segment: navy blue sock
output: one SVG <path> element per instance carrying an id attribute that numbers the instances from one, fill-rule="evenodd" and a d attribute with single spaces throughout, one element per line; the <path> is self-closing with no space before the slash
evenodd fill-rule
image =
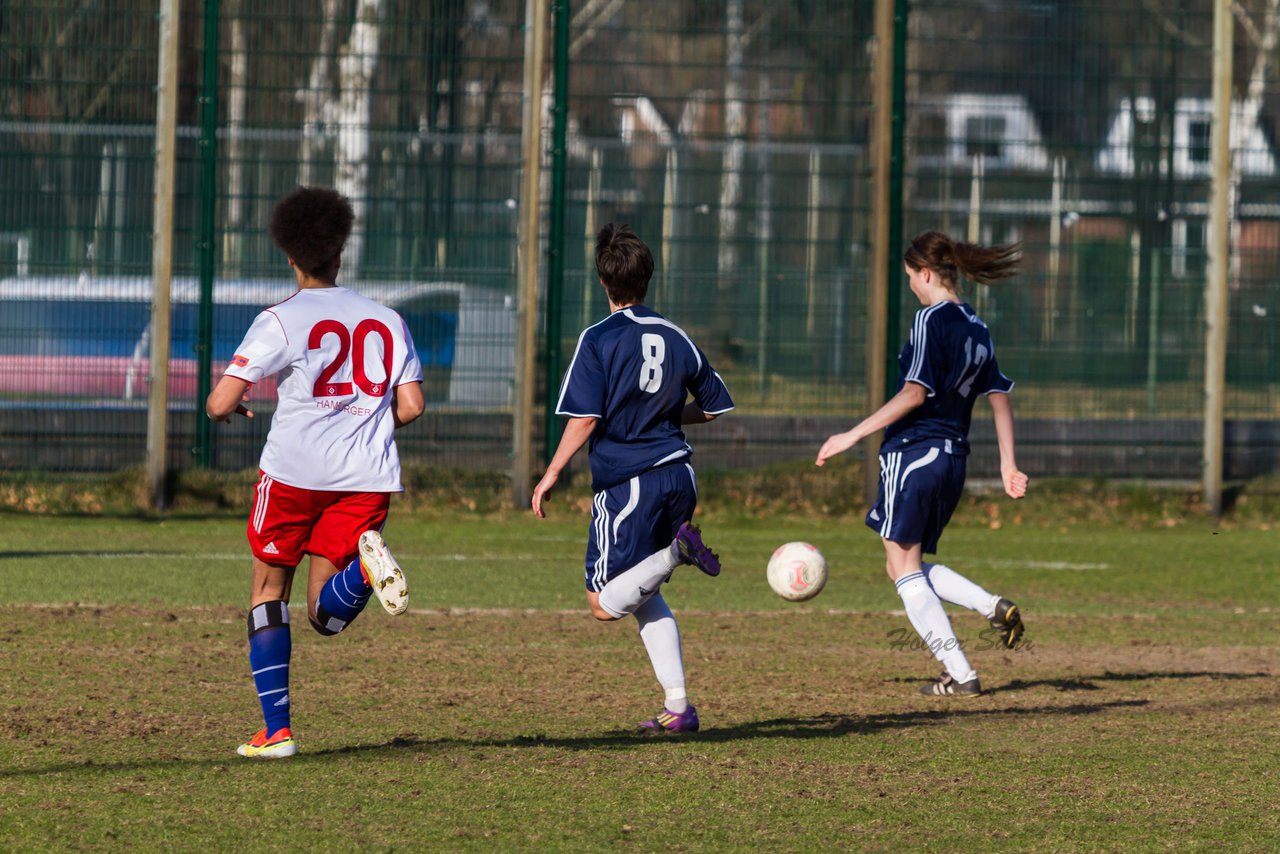
<path id="1" fill-rule="evenodd" d="M 323 586 L 316 603 L 316 619 L 312 621 L 315 628 L 322 634 L 329 635 L 339 633 L 349 625 L 363 610 L 372 592 L 365 579 L 358 557 L 344 569 L 334 574 Z"/>
<path id="2" fill-rule="evenodd" d="M 254 682 L 262 708 L 268 738 L 279 729 L 290 726 L 290 705 L 288 688 L 291 641 L 287 603 L 279 599 L 259 604 L 251 609 L 248 619 L 249 643 L 249 656 Z"/>

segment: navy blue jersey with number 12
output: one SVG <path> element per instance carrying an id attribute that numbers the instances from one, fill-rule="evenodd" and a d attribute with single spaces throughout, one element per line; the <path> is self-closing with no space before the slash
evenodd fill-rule
<path id="1" fill-rule="evenodd" d="M 721 414 L 735 407 L 724 383 L 703 354 L 683 330 L 646 306 L 637 305 L 617 311 L 583 331 L 565 376 L 556 410 L 561 415 L 599 419 L 590 440 L 589 453 L 594 492 L 601 492 L 644 471 L 689 457 L 692 452 L 681 428 L 681 415 L 690 394 L 706 414 Z"/>
<path id="2" fill-rule="evenodd" d="M 995 392 L 1008 393 L 1015 384 L 999 370 L 988 328 L 968 304 L 943 301 L 921 309 L 916 313 L 910 337 L 899 358 L 900 375 L 899 390 L 908 381 L 924 386 L 929 394 L 923 404 L 887 428 L 882 449 L 894 450 L 913 444 L 935 445 L 950 454 L 965 455 L 969 452 L 968 435 L 973 405 L 978 396 Z"/>

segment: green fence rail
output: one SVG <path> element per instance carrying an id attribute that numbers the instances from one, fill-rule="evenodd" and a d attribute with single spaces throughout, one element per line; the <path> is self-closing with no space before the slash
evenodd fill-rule
<path id="1" fill-rule="evenodd" d="M 255 312 L 288 291 L 288 271 L 265 232 L 272 202 L 299 183 L 334 185 L 355 201 L 360 222 L 345 255 L 342 281 L 397 306 L 408 318 L 424 358 L 430 413 L 400 440 L 407 460 L 505 471 L 511 454 L 522 103 L 536 96 L 544 109 L 543 213 L 543 292 L 557 294 L 544 321 L 537 399 L 543 407 L 581 329 L 607 310 L 591 265 L 591 233 L 607 220 L 628 221 L 653 246 L 658 265 L 650 302 L 697 337 L 732 389 L 740 411 L 702 430 L 696 446 L 708 465 L 743 466 L 810 457 L 821 439 L 863 410 L 867 359 L 867 316 L 871 250 L 874 4 L 828 0 L 558 0 L 566 22 L 549 46 L 546 90 L 524 91 L 525 0 L 286 0 L 271 4 L 208 0 L 182 8 L 173 336 L 171 465 L 253 466 L 269 420 L 200 432 L 201 348 L 217 373 Z M 900 235 L 936 228 L 979 241 L 1022 241 L 1026 268 L 1016 280 L 966 294 L 992 326 L 1003 370 L 1016 380 L 1024 467 L 1037 474 L 1199 478 L 1203 386 L 1212 3 L 941 3 L 898 1 L 905 52 Z M 0 11 L 0 466 L 93 471 L 142 464 L 145 440 L 157 51 L 156 4 L 138 1 L 10 0 Z M 1279 115 L 1265 3 L 1237 3 L 1228 385 L 1228 477 L 1254 476 L 1277 467 L 1280 160 L 1272 124 Z M 897 274 L 892 340 L 903 341 L 915 306 Z M 991 429 L 977 418 L 975 471 L 994 470 Z M 204 328 L 199 311 L 201 277 L 214 286 Z M 539 444 L 556 423 L 536 412 Z"/>

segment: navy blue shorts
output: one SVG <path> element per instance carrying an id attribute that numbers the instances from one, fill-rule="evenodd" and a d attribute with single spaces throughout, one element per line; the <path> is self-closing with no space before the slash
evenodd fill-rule
<path id="1" fill-rule="evenodd" d="M 585 563 L 585 579 L 587 590 L 599 592 L 610 579 L 634 566 L 644 558 L 671 544 L 680 525 L 691 519 L 697 502 L 696 477 L 689 463 L 677 463 L 645 472 L 595 495 Z"/>
<path id="2" fill-rule="evenodd" d="M 947 453 L 943 448 L 930 446 L 915 446 L 901 451 L 883 452 L 880 456 L 881 475 L 876 503 L 867 514 L 865 524 L 879 533 L 881 537 L 903 546 L 919 543 L 924 553 L 936 553 L 938 542 L 962 495 L 966 472 L 966 456 Z"/>

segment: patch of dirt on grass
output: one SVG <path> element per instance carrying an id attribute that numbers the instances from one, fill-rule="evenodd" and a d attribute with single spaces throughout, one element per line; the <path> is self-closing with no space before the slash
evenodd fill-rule
<path id="1" fill-rule="evenodd" d="M 1129 640 L 1073 648 L 1045 643 L 1028 653 L 990 651 L 970 654 L 989 693 L 973 700 L 919 697 L 916 690 L 940 670 L 929 653 L 889 647 L 884 637 L 905 621 L 890 614 L 831 615 L 815 612 L 784 619 L 753 615 L 691 614 L 680 616 L 690 691 L 707 727 L 704 737 L 742 739 L 900 731 L 1006 718 L 1047 720 L 1168 712 L 1184 720 L 1180 727 L 1214 727 L 1278 701 L 1273 673 L 1280 672 L 1280 650 L 1269 647 L 1130 645 Z M 396 619 L 368 612 L 341 636 L 323 639 L 295 620 L 291 691 L 296 724 L 324 744 L 337 747 L 354 737 L 499 745 L 522 739 L 561 745 L 622 735 L 661 706 L 661 695 L 633 625 L 599 625 L 586 615 L 568 612 L 427 612 Z M 73 752 L 103 759 L 172 738 L 198 751 L 209 742 L 225 743 L 253 731 L 260 720 L 247 666 L 242 610 L 230 608 L 186 609 L 131 607 L 10 607 L 4 647 L 12 665 L 0 680 L 9 702 L 0 707 L 0 732 L 20 745 Z M 354 711 L 376 724 L 367 736 L 342 724 Z"/>

